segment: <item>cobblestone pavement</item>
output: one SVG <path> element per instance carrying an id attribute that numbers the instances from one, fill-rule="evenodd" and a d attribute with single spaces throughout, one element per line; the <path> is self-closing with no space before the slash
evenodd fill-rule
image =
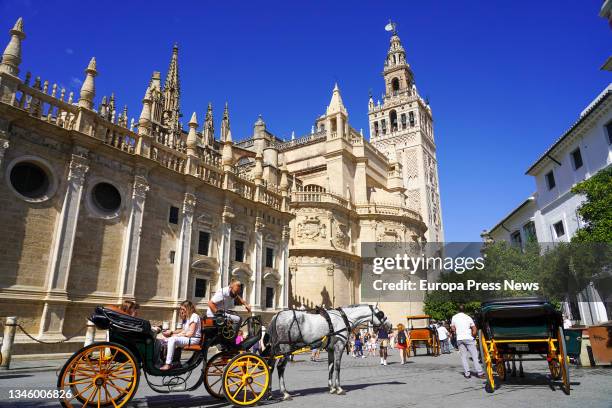
<path id="1" fill-rule="evenodd" d="M 576 368 L 571 370 L 572 391 L 570 396 L 565 395 L 560 388 L 549 380 L 545 361 L 525 363 L 526 378 L 511 378 L 490 395 L 484 391 L 483 380 L 473 377 L 469 379 L 463 379 L 459 356 L 455 353 L 435 358 L 424 356 L 412 357 L 407 365 L 400 365 L 398 356 L 395 352 L 389 359 L 389 366 L 380 366 L 378 358 L 355 359 L 345 355 L 343 359 L 342 385 L 348 394 L 341 396 L 327 394 L 327 381 L 326 357 L 323 353 L 321 362 L 309 362 L 307 356 L 301 356 L 288 366 L 286 379 L 288 389 L 295 397 L 289 401 L 272 401 L 261 404 L 279 408 L 348 407 L 353 408 L 362 406 L 391 408 L 400 407 L 556 407 L 612 407 L 612 368 Z M 50 407 L 59 405 L 55 401 L 9 400 L 9 390 L 22 389 L 52 389 L 56 381 L 55 371 L 33 372 L 21 371 L 0 374 L 0 407 Z M 191 393 L 155 394 L 141 377 L 139 390 L 131 405 L 135 407 L 227 407 L 227 403 L 209 397 L 203 387 Z M 278 394 L 278 381 L 275 375 L 273 384 L 276 397 Z"/>

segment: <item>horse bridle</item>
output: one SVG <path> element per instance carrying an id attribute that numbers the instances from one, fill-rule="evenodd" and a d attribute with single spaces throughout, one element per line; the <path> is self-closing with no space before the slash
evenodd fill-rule
<path id="1" fill-rule="evenodd" d="M 377 312 L 375 311 L 373 306 L 372 305 L 368 305 L 371 310 L 372 314 L 371 321 L 372 319 L 372 324 L 376 327 L 382 326 L 385 322 L 387 319 L 387 318 L 382 311 L 378 310 Z M 378 326 L 374 325 L 374 316 L 376 316 L 380 322 L 380 326 L 379 324 Z"/>

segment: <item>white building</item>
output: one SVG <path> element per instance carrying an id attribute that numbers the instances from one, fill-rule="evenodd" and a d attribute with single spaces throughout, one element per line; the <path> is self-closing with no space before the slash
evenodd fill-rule
<path id="1" fill-rule="evenodd" d="M 577 211 L 585 198 L 581 195 L 576 195 L 571 192 L 572 187 L 584 180 L 589 178 L 612 163 L 612 84 L 610 84 L 583 110 L 575 123 L 548 149 L 531 165 L 526 174 L 535 177 L 536 192 L 512 211 L 489 231 L 482 234 L 493 241 L 505 240 L 522 247 L 529 238 L 535 236 L 540 243 L 559 242 L 568 242 L 583 225 Z M 611 310 L 606 311 L 606 305 L 612 305 L 612 294 L 603 300 L 593 286 L 577 298 L 577 306 L 582 324 L 592 324 L 607 320 Z M 573 317 L 578 321 L 578 316 Z"/>

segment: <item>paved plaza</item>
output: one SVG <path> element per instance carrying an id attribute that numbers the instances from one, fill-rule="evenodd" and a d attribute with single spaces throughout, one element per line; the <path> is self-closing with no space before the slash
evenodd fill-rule
<path id="1" fill-rule="evenodd" d="M 549 380 L 545 361 L 525 363 L 526 378 L 510 378 L 497 389 L 494 394 L 488 394 L 484 391 L 483 380 L 476 378 L 464 379 L 461 373 L 459 354 L 455 353 L 436 358 L 424 356 L 412 357 L 407 365 L 400 365 L 398 354 L 390 355 L 389 366 L 380 366 L 378 358 L 372 357 L 361 359 L 344 356 L 341 376 L 343 388 L 348 392 L 344 396 L 328 395 L 327 388 L 326 356 L 323 354 L 320 362 L 310 362 L 307 355 L 300 356 L 288 366 L 286 379 L 289 391 L 295 396 L 292 400 L 267 402 L 260 405 L 283 408 L 346 407 L 383 407 L 387 408 L 414 407 L 556 407 L 612 407 L 612 368 L 575 368 L 570 371 L 572 385 L 571 396 L 565 395 L 560 388 Z M 30 369 L 16 370 L 0 374 L 0 407 L 58 407 L 57 401 L 9 400 L 9 389 L 52 389 L 57 378 L 53 370 L 34 372 Z M 132 407 L 226 407 L 230 404 L 210 398 L 203 387 L 193 392 L 167 395 L 153 393 L 141 377 L 139 390 L 132 402 Z M 40 362 L 41 366 L 60 365 L 60 360 L 51 362 Z M 279 395 L 276 374 L 273 382 L 275 397 Z"/>

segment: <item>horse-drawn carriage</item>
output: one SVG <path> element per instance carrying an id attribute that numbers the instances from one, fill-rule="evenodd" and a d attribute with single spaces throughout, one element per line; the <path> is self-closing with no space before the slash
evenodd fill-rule
<path id="1" fill-rule="evenodd" d="M 507 365 L 518 357 L 522 367 L 522 361 L 539 360 L 546 359 L 553 380 L 562 380 L 562 389 L 566 394 L 570 394 L 567 348 L 562 323 L 561 313 L 551 304 L 542 298 L 536 297 L 502 299 L 484 302 L 477 316 L 477 324 L 479 328 L 479 344 L 481 357 L 485 366 L 487 382 L 485 388 L 487 392 L 493 392 L 495 388 L 495 372 L 500 381 L 505 380 L 508 369 Z M 529 355 L 538 357 L 524 358 Z"/>
<path id="2" fill-rule="evenodd" d="M 181 350 L 192 354 L 183 362 L 179 362 L 166 372 L 159 369 L 164 364 L 160 357 L 158 340 L 148 321 L 118 312 L 109 308 L 97 307 L 90 319 L 100 329 L 109 330 L 109 341 L 93 343 L 76 352 L 64 365 L 58 377 L 57 385 L 61 395 L 61 404 L 65 407 L 121 407 L 126 405 L 135 394 L 142 374 L 150 387 L 156 392 L 167 393 L 194 390 L 203 384 L 211 396 L 225 399 L 236 405 L 252 405 L 259 401 L 269 389 L 270 373 L 268 363 L 261 357 L 248 351 L 261 337 L 261 321 L 259 316 L 253 316 L 246 319 L 242 325 L 250 336 L 238 345 L 235 344 L 236 331 L 231 322 L 222 313 L 214 318 L 202 318 L 202 335 L 199 343 L 186 346 Z M 217 345 L 222 351 L 207 359 L 208 349 Z M 204 361 L 204 366 L 198 369 Z"/>
<path id="3" fill-rule="evenodd" d="M 424 345 L 427 351 L 427 355 L 438 356 L 440 355 L 440 344 L 436 328 L 432 326 L 431 320 L 431 316 L 425 315 L 412 315 L 407 317 L 407 330 L 409 335 L 408 350 L 412 349 L 413 355 L 416 356 L 416 350 L 419 345 Z"/>
<path id="4" fill-rule="evenodd" d="M 270 372 L 278 366 L 281 387 L 284 397 L 288 396 L 284 383 L 284 369 L 288 356 L 309 350 L 315 344 L 318 348 L 325 339 L 331 364 L 334 358 L 334 377 L 329 370 L 330 391 L 343 393 L 339 383 L 340 361 L 350 332 L 358 325 L 370 322 L 376 326 L 388 323 L 382 311 L 370 305 L 353 305 L 348 307 L 320 311 L 324 316 L 289 309 L 278 313 L 272 320 L 265 350 L 259 355 L 248 351 L 262 336 L 260 315 L 248 317 L 241 325 L 250 336 L 236 346 L 236 329 L 231 320 L 224 316 L 231 311 L 222 311 L 214 318 L 202 318 L 201 339 L 199 343 L 185 346 L 181 350 L 192 354 L 183 362 L 179 360 L 170 370 L 159 370 L 164 362 L 160 357 L 160 344 L 148 321 L 105 307 L 97 307 L 90 319 L 98 328 L 109 332 L 109 341 L 92 343 L 73 354 L 64 365 L 58 377 L 57 385 L 63 407 L 124 407 L 136 393 L 142 374 L 152 390 L 162 393 L 193 391 L 203 384 L 210 395 L 239 406 L 247 406 L 255 404 L 271 392 Z M 208 359 L 208 349 L 216 345 L 221 351 Z"/>

